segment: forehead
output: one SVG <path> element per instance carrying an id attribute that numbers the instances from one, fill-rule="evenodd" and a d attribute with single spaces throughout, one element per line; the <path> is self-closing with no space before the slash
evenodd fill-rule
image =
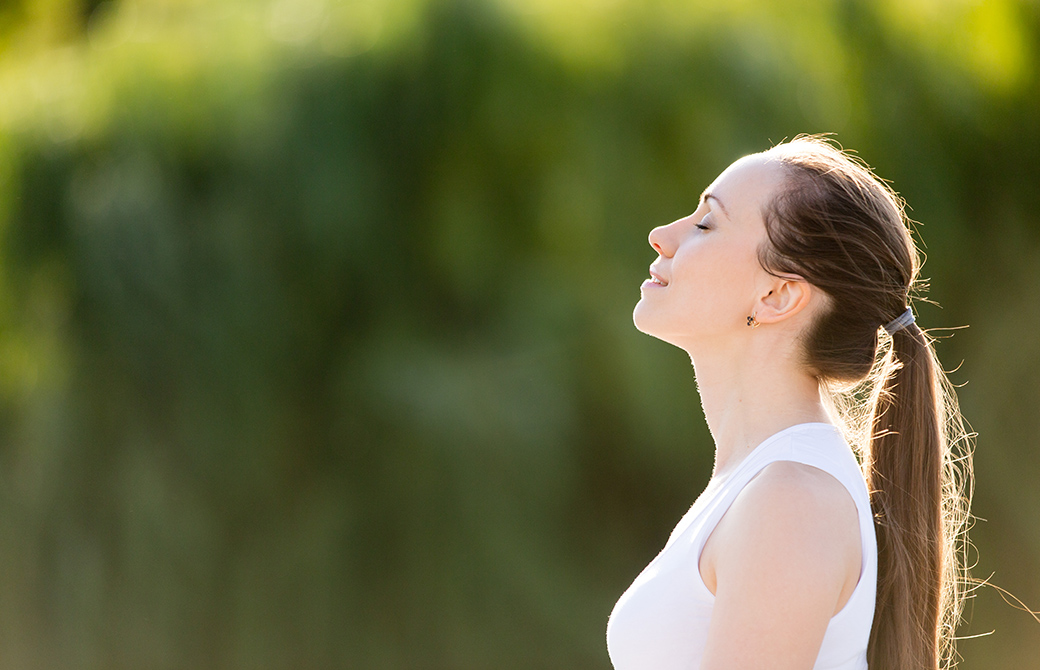
<path id="1" fill-rule="evenodd" d="M 783 180 L 783 170 L 776 158 L 761 154 L 752 154 L 736 161 L 723 171 L 709 187 L 707 192 L 721 200 L 732 217 L 739 218 L 752 214 L 758 215 L 776 192 Z"/>

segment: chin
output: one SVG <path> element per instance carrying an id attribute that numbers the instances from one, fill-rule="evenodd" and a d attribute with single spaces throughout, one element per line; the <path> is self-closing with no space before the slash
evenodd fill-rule
<path id="1" fill-rule="evenodd" d="M 648 334 L 652 334 L 647 331 L 645 321 L 646 323 L 645 307 L 642 301 L 639 301 L 634 308 L 632 316 L 633 322 L 637 330 Z"/>
<path id="2" fill-rule="evenodd" d="M 662 324 L 661 313 L 656 313 L 642 302 L 635 306 L 633 313 L 633 322 L 637 330 L 643 333 L 667 343 L 685 350 L 690 338 L 687 334 L 681 335 L 676 330 L 676 324 L 669 323 L 666 318 Z"/>
<path id="3" fill-rule="evenodd" d="M 652 310 L 641 300 L 636 305 L 633 311 L 633 323 L 637 330 L 651 336 L 660 338 L 659 331 L 655 326 Z"/>

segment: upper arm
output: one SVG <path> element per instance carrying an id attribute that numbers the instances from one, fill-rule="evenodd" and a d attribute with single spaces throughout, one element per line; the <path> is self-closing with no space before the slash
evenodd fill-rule
<path id="1" fill-rule="evenodd" d="M 829 620 L 849 597 L 859 577 L 861 555 L 858 516 L 850 495 L 835 478 L 810 466 L 779 461 L 765 468 L 739 495 L 711 535 L 703 553 L 699 569 L 716 596 L 702 666 L 702 670 L 734 670 L 740 668 L 810 669 L 816 660 Z"/>

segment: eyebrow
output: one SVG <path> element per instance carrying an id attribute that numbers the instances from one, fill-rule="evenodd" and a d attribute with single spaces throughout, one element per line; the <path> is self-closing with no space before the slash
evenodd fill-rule
<path id="1" fill-rule="evenodd" d="M 703 204 L 708 198 L 714 199 L 719 206 L 725 216 L 728 218 L 730 217 L 726 208 L 720 199 L 709 191 L 705 190 L 702 194 L 700 199 Z"/>

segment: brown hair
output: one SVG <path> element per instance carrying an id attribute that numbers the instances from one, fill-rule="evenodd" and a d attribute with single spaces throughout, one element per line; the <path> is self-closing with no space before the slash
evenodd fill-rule
<path id="1" fill-rule="evenodd" d="M 761 264 L 769 272 L 796 274 L 823 291 L 828 302 L 803 338 L 805 363 L 819 379 L 850 442 L 858 449 L 870 494 L 878 541 L 878 583 L 875 615 L 868 651 L 870 670 L 933 670 L 954 665 L 953 635 L 959 620 L 967 576 L 964 561 L 971 484 L 970 442 L 951 387 L 933 352 L 933 339 L 914 323 L 890 336 L 881 328 L 904 312 L 919 287 L 920 256 L 913 242 L 901 198 L 863 163 L 819 136 L 800 136 L 765 152 L 777 160 L 786 173 L 784 184 L 764 213 L 768 242 L 760 251 Z"/>

